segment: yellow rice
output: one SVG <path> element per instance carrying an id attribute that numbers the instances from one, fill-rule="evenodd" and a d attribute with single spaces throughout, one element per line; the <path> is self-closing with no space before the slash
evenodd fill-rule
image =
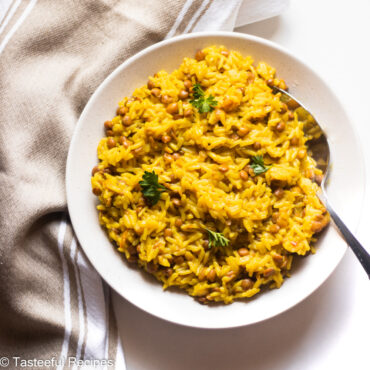
<path id="1" fill-rule="evenodd" d="M 255 63 L 251 57 L 244 57 L 236 51 L 228 51 L 223 45 L 204 48 L 199 59 L 185 58 L 179 68 L 171 73 L 162 70 L 149 79 L 149 84 L 136 89 L 130 97 L 124 97 L 118 107 L 126 107 L 131 125 L 122 124 L 123 115 L 117 115 L 108 122 L 107 137 L 102 138 L 98 147 L 99 165 L 94 169 L 91 182 L 95 194 L 99 196 L 99 218 L 110 239 L 130 262 L 134 262 L 160 280 L 165 288 L 175 286 L 183 289 L 203 303 L 218 302 L 231 303 L 235 299 L 250 297 L 258 293 L 262 287 L 279 288 L 291 269 L 293 256 L 313 252 L 314 235 L 328 223 L 329 217 L 316 195 L 321 172 L 307 152 L 304 124 L 280 99 L 280 94 L 273 94 L 270 85 L 286 88 L 285 82 L 275 76 L 275 69 L 263 62 Z M 190 98 L 181 100 L 177 97 L 184 88 L 184 81 L 190 79 L 192 84 L 200 83 L 207 96 L 212 94 L 218 102 L 216 109 L 209 113 L 200 114 L 189 102 Z M 150 206 L 144 201 L 139 183 L 145 171 L 154 171 L 159 177 L 159 182 L 167 187 L 156 205 Z M 222 232 L 230 241 L 228 247 L 208 247 L 206 229 Z M 271 166 L 267 172 L 256 176 L 250 166 L 251 156 L 262 155 L 266 165 Z M 166 105 L 161 102 L 164 94 L 178 104 L 178 114 L 174 116 L 166 111 Z M 161 89 L 158 99 L 148 87 Z M 163 136 L 171 137 L 168 143 L 163 143 Z M 183 117 L 191 109 L 192 115 Z"/>

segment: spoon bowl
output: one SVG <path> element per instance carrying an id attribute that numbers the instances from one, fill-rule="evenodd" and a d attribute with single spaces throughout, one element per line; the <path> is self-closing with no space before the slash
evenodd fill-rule
<path id="1" fill-rule="evenodd" d="M 330 148 L 327 136 L 317 121 L 307 108 L 294 97 L 286 91 L 274 86 L 272 88 L 275 93 L 280 93 L 280 99 L 297 114 L 299 120 L 304 122 L 304 130 L 305 134 L 308 138 L 307 144 L 310 156 L 316 161 L 316 167 L 322 171 L 323 177 L 319 182 L 321 186 L 321 190 L 317 195 L 328 211 L 332 220 L 336 226 L 338 231 L 350 247 L 360 262 L 370 278 L 370 255 L 363 247 L 344 223 L 335 211 L 329 202 L 325 189 L 326 184 L 330 173 Z"/>

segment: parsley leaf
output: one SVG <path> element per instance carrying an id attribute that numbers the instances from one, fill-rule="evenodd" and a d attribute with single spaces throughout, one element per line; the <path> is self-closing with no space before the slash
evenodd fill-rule
<path id="1" fill-rule="evenodd" d="M 229 241 L 222 233 L 215 232 L 208 229 L 206 229 L 208 233 L 209 243 L 209 247 L 213 247 L 212 246 L 216 247 L 220 246 L 223 247 L 228 245 Z"/>
<path id="2" fill-rule="evenodd" d="M 199 99 L 203 97 L 204 97 L 204 92 L 199 83 L 197 83 L 193 85 L 193 98 L 195 99 Z"/>
<path id="3" fill-rule="evenodd" d="M 193 99 L 189 101 L 199 112 L 200 113 L 205 113 L 213 111 L 214 109 L 217 105 L 218 104 L 214 96 L 210 95 L 207 97 L 205 97 L 205 94 L 199 83 L 196 83 L 193 87 Z"/>
<path id="4" fill-rule="evenodd" d="M 163 185 L 158 183 L 158 175 L 153 171 L 151 172 L 145 171 L 142 178 L 142 181 L 139 181 L 144 198 L 151 204 L 149 205 L 155 205 L 159 201 L 161 193 L 167 190 Z"/>
<path id="5" fill-rule="evenodd" d="M 251 158 L 252 162 L 251 167 L 256 175 L 262 174 L 263 173 L 267 171 L 271 166 L 265 166 L 264 164 L 263 157 L 260 155 L 256 155 L 258 156 L 254 156 Z"/>

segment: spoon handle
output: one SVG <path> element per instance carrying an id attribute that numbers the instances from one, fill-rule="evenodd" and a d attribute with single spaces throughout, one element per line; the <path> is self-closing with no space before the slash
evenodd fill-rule
<path id="1" fill-rule="evenodd" d="M 318 195 L 320 199 L 325 205 L 332 219 L 338 230 L 344 239 L 350 247 L 362 265 L 368 275 L 370 280 L 370 255 L 363 247 L 348 228 L 333 209 L 324 195 L 322 193 Z"/>

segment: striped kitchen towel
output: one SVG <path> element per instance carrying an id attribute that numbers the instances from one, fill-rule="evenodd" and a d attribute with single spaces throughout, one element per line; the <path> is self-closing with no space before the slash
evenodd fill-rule
<path id="1" fill-rule="evenodd" d="M 70 140 L 79 115 L 93 92 L 110 72 L 130 56 L 152 44 L 180 33 L 217 30 L 231 30 L 236 26 L 276 15 L 286 8 L 287 0 L 96 0 L 0 0 L 0 209 L 0 366 L 11 368 L 125 368 L 124 358 L 108 288 L 87 260 L 75 237 L 68 217 L 65 192 L 65 163 Z"/>

